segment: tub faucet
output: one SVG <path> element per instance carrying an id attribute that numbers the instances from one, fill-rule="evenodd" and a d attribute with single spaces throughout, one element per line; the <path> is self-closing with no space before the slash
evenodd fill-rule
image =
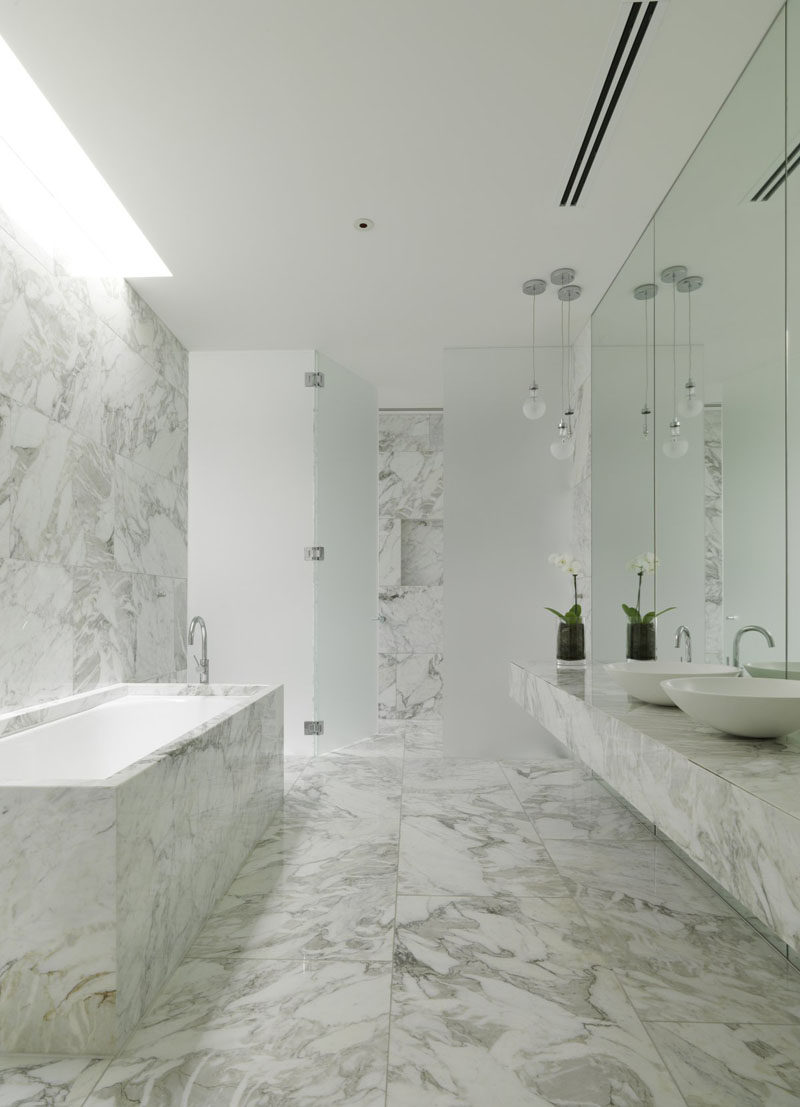
<path id="1" fill-rule="evenodd" d="M 749 632 L 757 632 L 765 638 L 770 648 L 774 648 L 775 644 L 773 637 L 765 628 L 757 625 L 749 625 L 738 630 L 735 636 L 733 646 L 733 666 L 739 670 L 739 676 L 743 675 L 743 670 L 740 661 L 740 644 L 742 636 Z"/>
<path id="2" fill-rule="evenodd" d="M 206 625 L 202 617 L 196 615 L 192 618 L 189 629 L 188 636 L 188 644 L 193 646 L 195 630 L 199 625 L 201 638 L 201 655 L 199 659 L 194 654 L 194 659 L 198 667 L 200 673 L 199 682 L 202 684 L 209 684 L 209 660 L 207 654 L 207 632 Z"/>
<path id="3" fill-rule="evenodd" d="M 686 625 L 681 624 L 676 630 L 674 638 L 674 644 L 675 648 L 680 648 L 682 641 L 685 643 L 685 657 L 681 656 L 681 661 L 688 663 L 692 663 L 692 648 L 690 631 Z"/>

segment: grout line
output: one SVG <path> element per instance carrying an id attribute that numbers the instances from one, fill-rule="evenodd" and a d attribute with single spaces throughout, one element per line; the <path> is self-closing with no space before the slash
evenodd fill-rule
<path id="1" fill-rule="evenodd" d="M 406 732 L 404 728 L 403 735 L 403 751 L 401 759 L 400 796 L 397 841 L 397 864 L 395 881 L 394 926 L 393 924 L 391 955 L 389 963 L 389 1004 L 387 1020 L 387 1035 L 386 1058 L 385 1093 L 384 1105 L 388 1104 L 388 1093 L 391 1047 L 392 1014 L 394 986 L 394 965 L 397 934 L 397 909 L 399 889 L 400 842 L 402 831 L 402 819 L 405 771 L 406 749 Z"/>

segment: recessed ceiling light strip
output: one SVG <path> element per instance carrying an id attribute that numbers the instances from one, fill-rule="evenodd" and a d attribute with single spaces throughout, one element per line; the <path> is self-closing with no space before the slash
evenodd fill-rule
<path id="1" fill-rule="evenodd" d="M 767 178 L 751 197 L 751 202 L 764 202 L 769 200 L 800 164 L 800 141 L 781 163 Z"/>
<path id="2" fill-rule="evenodd" d="M 648 0 L 647 4 L 638 0 L 632 4 L 611 63 L 560 202 L 560 206 L 573 206 L 577 204 L 639 52 L 657 6 L 657 0 Z M 633 34 L 633 38 L 626 57 L 626 50 Z M 638 29 L 633 33 L 638 21 Z"/>

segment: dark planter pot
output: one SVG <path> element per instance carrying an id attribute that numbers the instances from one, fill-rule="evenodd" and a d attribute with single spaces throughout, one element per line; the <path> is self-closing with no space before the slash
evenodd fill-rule
<path id="1" fill-rule="evenodd" d="M 627 623 L 626 654 L 627 659 L 644 661 L 656 659 L 656 630 L 654 621 L 647 623 Z"/>
<path id="2" fill-rule="evenodd" d="M 557 669 L 582 669 L 586 668 L 585 652 L 584 623 L 568 624 L 561 621 L 558 626 L 557 639 Z"/>

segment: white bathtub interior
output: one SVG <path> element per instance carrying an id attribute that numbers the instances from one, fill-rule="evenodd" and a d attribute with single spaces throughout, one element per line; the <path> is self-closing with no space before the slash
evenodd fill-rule
<path id="1" fill-rule="evenodd" d="M 0 740 L 0 783 L 39 783 L 45 780 L 72 781 L 104 780 L 216 717 L 247 702 L 247 697 L 222 695 L 192 696 L 126 695 L 72 715 L 20 731 Z"/>

